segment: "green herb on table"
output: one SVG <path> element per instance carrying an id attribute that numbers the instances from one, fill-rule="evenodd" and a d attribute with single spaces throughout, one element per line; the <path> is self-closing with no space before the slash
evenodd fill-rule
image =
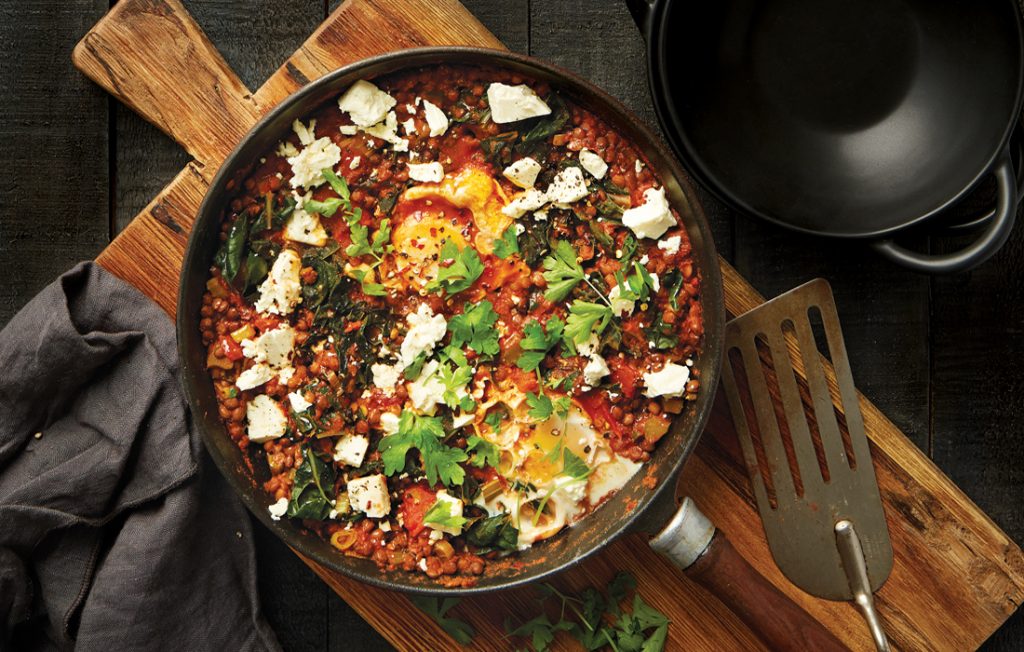
<path id="1" fill-rule="evenodd" d="M 475 630 L 472 625 L 460 619 L 449 617 L 445 615 L 462 600 L 455 598 L 436 598 L 421 596 L 411 596 L 410 600 L 420 609 L 436 621 L 440 627 L 461 645 L 467 645 L 471 643 L 475 634 Z"/>

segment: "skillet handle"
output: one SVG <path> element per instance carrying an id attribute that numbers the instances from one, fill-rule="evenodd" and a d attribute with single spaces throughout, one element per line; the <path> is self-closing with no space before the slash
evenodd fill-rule
<path id="1" fill-rule="evenodd" d="M 998 199 L 994 216 L 986 229 L 974 243 L 959 251 L 946 254 L 931 255 L 914 252 L 897 245 L 891 240 L 883 240 L 873 244 L 876 251 L 893 262 L 909 269 L 932 274 L 961 272 L 972 268 L 984 262 L 997 252 L 1007 240 L 1011 232 L 1016 218 L 1018 197 L 1015 175 L 1009 152 L 1005 150 L 994 172 L 997 182 Z"/>
<path id="2" fill-rule="evenodd" d="M 636 24 L 640 29 L 646 39 L 649 38 L 648 33 L 648 29 L 656 0 L 624 0 Z"/>
<path id="3" fill-rule="evenodd" d="M 831 632 L 781 592 L 748 563 L 735 549 L 728 540 L 696 507 L 691 498 L 685 498 L 679 509 L 663 530 L 650 541 L 650 546 L 677 565 L 692 579 L 716 596 L 738 616 L 773 650 L 814 651 L 828 652 L 849 650 Z"/>

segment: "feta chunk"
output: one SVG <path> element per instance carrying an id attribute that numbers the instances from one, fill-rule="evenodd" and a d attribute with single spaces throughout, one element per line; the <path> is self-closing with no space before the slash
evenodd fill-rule
<path id="1" fill-rule="evenodd" d="M 596 179 L 600 180 L 605 176 L 608 170 L 608 164 L 596 153 L 588 149 L 584 149 L 579 152 L 578 158 L 583 168 Z"/>
<path id="2" fill-rule="evenodd" d="M 301 281 L 299 276 L 301 268 L 301 258 L 293 249 L 283 249 L 272 266 L 267 278 L 259 287 L 260 296 L 255 305 L 258 312 L 285 315 L 290 314 L 295 307 L 301 300 Z"/>
<path id="3" fill-rule="evenodd" d="M 358 127 L 355 125 L 342 125 L 338 127 L 341 134 L 350 136 L 358 134 Z"/>
<path id="4" fill-rule="evenodd" d="M 288 394 L 288 399 L 293 412 L 299 413 L 303 412 L 313 405 L 312 403 L 306 400 L 304 396 L 298 391 L 294 391 Z"/>
<path id="5" fill-rule="evenodd" d="M 293 174 L 291 184 L 293 188 L 303 187 L 310 188 L 323 184 L 326 180 L 321 172 L 325 168 L 333 168 L 341 161 L 341 150 L 329 137 L 323 137 L 312 142 L 296 155 L 287 159 L 292 169 Z"/>
<path id="6" fill-rule="evenodd" d="M 402 122 L 402 126 L 407 136 L 408 135 L 415 135 L 417 132 L 414 119 L 413 118 L 409 118 Z"/>
<path id="7" fill-rule="evenodd" d="M 440 161 L 420 164 L 408 163 L 408 170 L 409 178 L 415 181 L 426 182 L 440 182 L 444 176 L 444 170 Z"/>
<path id="8" fill-rule="evenodd" d="M 610 374 L 610 370 L 605 359 L 599 353 L 594 352 L 587 355 L 588 361 L 583 370 L 584 382 L 591 387 L 595 387 L 600 383 L 601 379 Z"/>
<path id="9" fill-rule="evenodd" d="M 392 365 L 380 363 L 376 363 L 371 366 L 371 370 L 374 385 L 389 395 L 393 393 L 400 377 L 402 369 L 397 365 Z"/>
<path id="10" fill-rule="evenodd" d="M 256 443 L 261 443 L 281 437 L 287 429 L 287 417 L 279 404 L 264 393 L 253 398 L 247 405 L 247 435 L 250 441 Z"/>
<path id="11" fill-rule="evenodd" d="M 315 131 L 316 119 L 311 119 L 308 128 L 299 120 L 296 119 L 292 124 L 292 128 L 298 137 L 301 145 L 308 146 L 316 140 Z"/>
<path id="12" fill-rule="evenodd" d="M 438 342 L 442 340 L 447 331 L 447 323 L 443 315 L 435 315 L 427 304 L 421 304 L 416 312 L 407 316 L 407 322 L 410 327 L 401 345 L 399 362 L 402 369 L 412 364 L 421 353 L 430 353 Z"/>
<path id="13" fill-rule="evenodd" d="M 358 168 L 361 162 L 361 157 L 357 155 L 352 158 L 349 165 L 349 169 L 354 170 Z"/>
<path id="14" fill-rule="evenodd" d="M 353 467 L 358 467 L 361 465 L 369 446 L 369 440 L 365 435 L 352 434 L 348 434 L 341 437 L 336 443 L 333 456 L 333 460 L 347 465 Z"/>
<path id="15" fill-rule="evenodd" d="M 286 368 L 290 365 L 294 345 L 295 335 L 294 330 L 287 324 L 283 324 L 276 328 L 265 332 L 254 340 L 246 339 L 241 342 L 241 347 L 244 355 L 258 363 L 264 363 L 272 369 L 278 370 Z"/>
<path id="16" fill-rule="evenodd" d="M 391 511 L 390 499 L 385 478 L 381 473 L 350 480 L 347 486 L 347 491 L 351 507 L 355 510 L 364 512 L 369 518 L 383 518 Z"/>
<path id="17" fill-rule="evenodd" d="M 296 204 L 283 232 L 285 239 L 295 242 L 321 247 L 328 242 L 328 234 L 323 227 L 317 214 L 308 212 L 303 205 L 311 198 L 311 192 L 304 196 L 297 193 L 293 193 Z"/>
<path id="18" fill-rule="evenodd" d="M 644 203 L 639 206 L 625 210 L 622 219 L 622 223 L 633 231 L 640 238 L 658 238 L 668 229 L 678 223 L 672 213 L 664 192 L 664 188 L 650 188 L 644 191 Z"/>
<path id="19" fill-rule="evenodd" d="M 447 117 L 441 109 L 429 101 L 424 101 L 423 104 L 425 117 L 429 128 L 429 136 L 433 137 L 443 135 L 449 126 L 449 121 Z"/>
<path id="20" fill-rule="evenodd" d="M 491 119 L 497 124 L 509 123 L 550 114 L 551 109 L 532 89 L 524 84 L 513 86 L 500 83 L 491 83 L 487 90 L 488 101 L 491 111 Z"/>
<path id="21" fill-rule="evenodd" d="M 348 114 L 354 124 L 363 127 L 369 127 L 384 121 L 386 114 L 398 103 L 394 98 L 371 83 L 364 80 L 358 80 L 339 99 L 338 104 L 340 110 Z"/>
<path id="22" fill-rule="evenodd" d="M 657 244 L 658 248 L 664 251 L 669 255 L 675 255 L 679 251 L 681 244 L 681 236 L 676 235 L 662 240 L 659 240 Z"/>
<path id="23" fill-rule="evenodd" d="M 689 379 L 690 371 L 688 367 L 668 362 L 663 369 L 657 372 L 643 374 L 644 382 L 646 387 L 645 394 L 652 398 L 660 396 L 673 397 L 679 397 L 684 394 L 686 385 Z"/>
<path id="24" fill-rule="evenodd" d="M 275 374 L 267 365 L 259 363 L 243 371 L 236 380 L 236 386 L 243 391 L 255 388 L 269 381 Z"/>
<path id="25" fill-rule="evenodd" d="M 454 416 L 452 427 L 456 430 L 465 426 L 471 423 L 475 420 L 476 415 L 472 413 L 461 413 Z"/>
<path id="26" fill-rule="evenodd" d="M 279 143 L 276 153 L 279 156 L 285 158 L 296 156 L 299 154 L 299 150 L 291 142 L 283 141 Z"/>
<path id="27" fill-rule="evenodd" d="M 268 509 L 272 520 L 277 521 L 286 514 L 288 508 L 289 502 L 288 498 L 282 498 L 268 507 Z"/>
<path id="28" fill-rule="evenodd" d="M 389 435 L 396 434 L 399 429 L 399 424 L 400 418 L 399 416 L 389 412 L 383 412 L 380 417 L 380 426 L 385 435 Z"/>
<path id="29" fill-rule="evenodd" d="M 621 288 L 617 285 L 609 291 L 608 297 L 613 314 L 618 317 L 631 314 L 635 307 L 635 301 L 621 297 Z"/>
<path id="30" fill-rule="evenodd" d="M 436 375 L 439 365 L 436 360 L 432 360 L 424 366 L 418 378 L 407 385 L 410 405 L 421 413 L 432 415 L 436 412 L 436 405 L 445 403 L 443 397 L 446 388 Z"/>
<path id="31" fill-rule="evenodd" d="M 502 213 L 507 216 L 517 219 L 526 213 L 543 207 L 548 202 L 546 194 L 536 189 L 532 188 L 518 195 L 508 204 L 502 208 Z"/>
<path id="32" fill-rule="evenodd" d="M 565 169 L 558 173 L 548 188 L 546 193 L 549 201 L 557 204 L 568 205 L 585 198 L 589 193 L 581 168 L 573 166 Z"/>
<path id="33" fill-rule="evenodd" d="M 397 134 L 397 117 L 394 111 L 388 112 L 384 122 L 364 129 L 365 133 L 390 143 L 395 152 L 407 152 L 409 143 L 408 139 L 400 138 Z"/>
<path id="34" fill-rule="evenodd" d="M 516 185 L 522 188 L 527 189 L 532 188 L 535 184 L 538 175 L 542 167 L 536 160 L 530 157 L 525 157 L 514 162 L 503 170 L 503 175 Z"/>
<path id="35" fill-rule="evenodd" d="M 442 513 L 449 514 L 454 517 L 462 517 L 464 506 L 462 500 L 450 495 L 447 491 L 442 489 L 436 493 L 436 503 L 442 503 L 446 510 Z M 456 527 L 443 525 L 435 523 L 425 523 L 426 527 L 436 531 L 446 533 L 455 536 L 459 535 L 463 529 L 461 525 Z"/>

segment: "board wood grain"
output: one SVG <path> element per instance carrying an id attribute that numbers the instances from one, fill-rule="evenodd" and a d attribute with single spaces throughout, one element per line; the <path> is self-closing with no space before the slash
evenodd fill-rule
<path id="1" fill-rule="evenodd" d="M 98 258 L 105 267 L 138 287 L 173 315 L 181 256 L 196 211 L 212 175 L 234 143 L 270 107 L 303 84 L 339 66 L 376 53 L 418 45 L 469 44 L 500 47 L 500 43 L 454 0 L 424 3 L 407 0 L 350 0 L 344 3 L 258 91 L 249 92 L 177 0 L 122 0 L 80 43 L 73 55 L 77 67 L 181 143 L 195 157 Z M 878 595 L 878 605 L 897 649 L 968 649 L 976 647 L 1014 611 L 1024 595 L 1024 557 L 1019 549 L 872 404 L 860 398 L 896 555 L 893 573 Z M 854 649 L 866 649 L 871 643 L 852 606 L 814 599 L 786 582 L 770 559 L 724 402 L 719 401 L 703 442 L 685 470 L 681 486 L 730 537 L 738 550 L 764 575 Z M 672 617 L 669 649 L 758 649 L 758 640 L 724 607 L 647 549 L 646 543 L 634 536 L 615 541 L 606 552 L 566 573 L 559 581 L 571 587 L 604 584 L 616 570 L 629 569 L 639 578 L 643 596 Z M 404 597 L 356 583 L 305 561 L 400 650 L 447 649 L 455 644 Z M 506 615 L 533 613 L 535 595 L 528 589 L 463 603 L 456 611 L 477 627 L 479 649 L 508 649 L 502 625 Z M 729 264 L 722 263 L 728 312 L 739 315 L 764 300 Z"/>

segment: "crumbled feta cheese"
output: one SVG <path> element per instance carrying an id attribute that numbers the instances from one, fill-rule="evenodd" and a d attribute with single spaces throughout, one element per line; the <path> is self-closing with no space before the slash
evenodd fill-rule
<path id="1" fill-rule="evenodd" d="M 583 370 L 584 382 L 591 387 L 595 387 L 600 383 L 601 379 L 610 374 L 610 370 L 604 358 L 595 352 L 588 355 L 588 361 Z"/>
<path id="2" fill-rule="evenodd" d="M 339 128 L 339 132 L 344 135 L 356 135 L 358 132 L 358 127 L 355 125 L 341 125 Z"/>
<path id="3" fill-rule="evenodd" d="M 354 170 L 358 168 L 361 162 L 361 157 L 357 155 L 353 157 L 349 165 L 349 169 Z"/>
<path id="4" fill-rule="evenodd" d="M 546 194 L 536 189 L 532 188 L 518 195 L 508 204 L 502 208 L 502 213 L 507 216 L 517 219 L 526 213 L 543 207 L 548 202 Z"/>
<path id="5" fill-rule="evenodd" d="M 657 244 L 658 248 L 666 252 L 666 254 L 671 255 L 678 253 L 681 245 L 681 236 L 676 235 L 662 240 L 659 240 Z"/>
<path id="6" fill-rule="evenodd" d="M 301 258 L 294 250 L 284 249 L 274 262 L 266 280 L 259 287 L 260 296 L 255 305 L 258 312 L 282 315 L 288 315 L 300 301 L 302 297 L 301 292 L 302 288 L 299 275 L 301 268 Z"/>
<path id="7" fill-rule="evenodd" d="M 323 184 L 325 179 L 321 171 L 325 168 L 334 168 L 341 159 L 341 150 L 329 137 L 323 137 L 312 142 L 296 155 L 287 159 L 292 169 L 293 174 L 291 184 L 293 188 L 303 187 L 310 188 Z"/>
<path id="8" fill-rule="evenodd" d="M 306 400 L 304 396 L 298 391 L 294 391 L 288 394 L 288 399 L 290 403 L 292 410 L 297 413 L 303 412 L 313 405 L 312 403 Z"/>
<path id="9" fill-rule="evenodd" d="M 414 135 L 417 133 L 414 118 L 409 118 L 402 122 L 402 126 L 407 136 L 408 135 Z"/>
<path id="10" fill-rule="evenodd" d="M 265 363 L 272 369 L 282 369 L 289 366 L 294 346 L 295 334 L 293 329 L 287 324 L 282 324 L 276 328 L 265 332 L 254 340 L 246 339 L 241 342 L 241 347 L 244 355 L 258 363 Z"/>
<path id="11" fill-rule="evenodd" d="M 471 413 L 461 413 L 453 417 L 453 429 L 459 429 L 473 422 L 475 418 L 475 414 Z"/>
<path id="12" fill-rule="evenodd" d="M 311 198 L 311 192 L 304 196 L 292 192 L 296 203 L 283 232 L 284 238 L 290 241 L 321 247 L 327 243 L 328 235 L 321 223 L 319 216 L 315 213 L 310 213 L 304 208 L 305 202 Z"/>
<path id="13" fill-rule="evenodd" d="M 298 155 L 299 151 L 292 142 L 283 141 L 279 143 L 276 153 L 278 156 L 286 158 L 296 156 Z"/>
<path id="14" fill-rule="evenodd" d="M 644 164 L 639 160 L 641 159 L 637 159 L 635 162 L 635 172 L 638 176 L 642 170 L 644 166 Z"/>
<path id="15" fill-rule="evenodd" d="M 425 364 L 418 378 L 407 385 L 410 405 L 421 413 L 432 415 L 436 412 L 437 405 L 444 403 L 445 386 L 436 375 L 439 365 L 435 359 Z"/>
<path id="16" fill-rule="evenodd" d="M 660 279 L 657 273 L 650 273 L 652 289 L 653 292 L 656 293 L 661 289 Z"/>
<path id="17" fill-rule="evenodd" d="M 392 527 L 389 521 L 383 521 L 379 523 L 378 527 L 381 531 L 386 532 L 391 532 Z"/>
<path id="18" fill-rule="evenodd" d="M 398 365 L 393 365 L 378 363 L 371 365 L 371 370 L 374 385 L 389 395 L 394 392 L 402 370 Z"/>
<path id="19" fill-rule="evenodd" d="M 353 479 L 348 482 L 347 491 L 351 507 L 355 510 L 364 512 L 369 518 L 383 518 L 390 512 L 391 506 L 386 481 L 382 474 L 374 474 L 374 475 Z"/>
<path id="20" fill-rule="evenodd" d="M 424 557 L 419 560 L 417 564 L 420 569 L 424 572 L 427 572 L 427 567 L 426 558 Z"/>
<path id="21" fill-rule="evenodd" d="M 408 139 L 400 138 L 397 134 L 397 118 L 394 111 L 388 112 L 384 122 L 364 129 L 365 132 L 390 144 L 395 152 L 407 152 L 409 143 Z"/>
<path id="22" fill-rule="evenodd" d="M 267 508 L 273 521 L 279 521 L 286 513 L 288 508 L 289 502 L 288 498 L 282 498 Z"/>
<path id="23" fill-rule="evenodd" d="M 316 120 L 312 119 L 307 127 L 299 120 L 296 119 L 291 126 L 298 137 L 301 145 L 308 146 L 316 140 L 315 131 Z"/>
<path id="24" fill-rule="evenodd" d="M 526 230 L 525 226 L 521 224 L 517 223 L 515 225 L 516 235 L 522 235 Z"/>
<path id="25" fill-rule="evenodd" d="M 419 354 L 425 352 L 429 354 L 438 342 L 442 340 L 447 331 L 447 323 L 443 315 L 435 315 L 427 304 L 421 304 L 416 312 L 407 316 L 407 322 L 410 327 L 401 345 L 399 362 L 403 369 L 415 361 Z"/>
<path id="26" fill-rule="evenodd" d="M 548 221 L 548 214 L 546 210 L 539 210 L 533 213 L 533 219 L 536 221 Z"/>
<path id="27" fill-rule="evenodd" d="M 635 301 L 623 298 L 621 298 L 621 291 L 618 284 L 609 291 L 608 297 L 613 314 L 618 317 L 631 314 L 635 307 Z"/>
<path id="28" fill-rule="evenodd" d="M 369 440 L 365 435 L 352 434 L 348 434 L 341 437 L 336 443 L 333 456 L 333 460 L 353 467 L 359 467 L 362 463 L 369 445 Z"/>
<path id="29" fill-rule="evenodd" d="M 429 136 L 433 137 L 443 135 L 449 126 L 449 121 L 447 117 L 441 109 L 429 101 L 424 101 L 423 104 L 425 117 L 429 128 Z"/>
<path id="30" fill-rule="evenodd" d="M 440 162 L 430 162 L 421 164 L 407 163 L 409 178 L 415 181 L 428 182 L 440 182 L 444 176 L 444 170 Z"/>
<path id="31" fill-rule="evenodd" d="M 447 491 L 442 489 L 436 493 L 436 502 L 447 504 L 447 513 L 456 516 L 462 516 L 464 507 L 463 502 L 459 499 L 450 495 Z M 443 532 L 455 536 L 459 535 L 462 530 L 462 526 L 452 527 L 434 523 L 425 523 L 426 527 L 436 531 Z"/>
<path id="32" fill-rule="evenodd" d="M 650 261 L 649 255 L 645 254 L 639 259 L 640 266 L 641 265 L 646 266 Z"/>
<path id="33" fill-rule="evenodd" d="M 287 430 L 287 416 L 278 403 L 265 394 L 261 394 L 249 401 L 247 407 L 247 436 L 252 443 L 260 443 L 281 437 Z"/>
<path id="34" fill-rule="evenodd" d="M 280 383 L 286 385 L 294 375 L 295 371 L 294 367 L 289 366 L 280 370 L 278 377 Z"/>
<path id="35" fill-rule="evenodd" d="M 644 382 L 646 387 L 645 394 L 652 398 L 660 396 L 677 397 L 684 395 L 686 385 L 689 379 L 690 371 L 688 367 L 668 362 L 663 369 L 657 372 L 644 374 Z"/>
<path id="36" fill-rule="evenodd" d="M 235 383 L 238 388 L 244 391 L 257 387 L 267 382 L 274 377 L 274 372 L 267 365 L 259 363 L 243 371 L 237 378 Z"/>
<path id="37" fill-rule="evenodd" d="M 550 202 L 565 205 L 571 204 L 586 197 L 589 193 L 581 168 L 573 166 L 566 168 L 557 174 L 547 190 L 547 196 Z"/>
<path id="38" fill-rule="evenodd" d="M 498 125 L 550 114 L 551 109 L 531 88 L 523 84 L 512 86 L 500 83 L 491 83 L 487 90 L 488 101 L 491 111 L 491 119 Z"/>
<path id="39" fill-rule="evenodd" d="M 386 114 L 398 103 L 392 96 L 378 88 L 373 84 L 364 80 L 358 80 L 339 99 L 338 104 L 341 111 L 348 113 L 353 123 L 361 127 L 369 127 L 377 124 L 384 120 Z"/>
<path id="40" fill-rule="evenodd" d="M 642 205 L 625 210 L 622 219 L 623 225 L 628 226 L 639 238 L 658 238 L 671 227 L 676 225 L 676 220 L 672 213 L 664 192 L 664 188 L 648 188 L 644 193 L 644 201 Z"/>
<path id="41" fill-rule="evenodd" d="M 389 412 L 383 412 L 380 417 L 380 425 L 385 435 L 390 435 L 398 433 L 400 417 L 399 416 Z"/>
<path id="42" fill-rule="evenodd" d="M 596 153 L 588 149 L 584 149 L 579 152 L 578 158 L 583 168 L 595 178 L 599 180 L 605 176 L 608 170 L 608 164 Z"/>
<path id="43" fill-rule="evenodd" d="M 542 167 L 536 160 L 530 157 L 525 157 L 514 162 L 503 170 L 503 175 L 513 183 L 522 188 L 527 189 L 531 188 L 535 185 L 536 179 Z"/>

